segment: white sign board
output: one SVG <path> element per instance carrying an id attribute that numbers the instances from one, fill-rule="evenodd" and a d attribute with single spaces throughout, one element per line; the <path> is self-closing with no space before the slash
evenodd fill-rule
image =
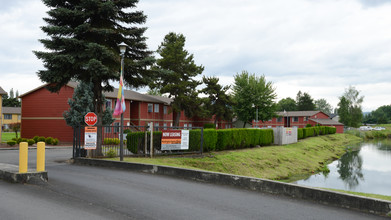
<path id="1" fill-rule="evenodd" d="M 86 127 L 85 130 L 85 143 L 84 148 L 87 150 L 96 149 L 97 135 L 97 127 Z"/>
<path id="2" fill-rule="evenodd" d="M 189 148 L 189 130 L 163 130 L 162 133 L 161 150 L 188 150 Z"/>

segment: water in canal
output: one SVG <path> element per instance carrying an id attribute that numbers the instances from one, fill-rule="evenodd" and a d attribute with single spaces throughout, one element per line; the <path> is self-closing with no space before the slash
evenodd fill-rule
<path id="1" fill-rule="evenodd" d="M 357 149 L 344 154 L 339 160 L 335 161 L 328 165 L 330 172 L 326 174 L 316 174 L 304 180 L 297 181 L 296 183 L 300 185 L 337 189 L 360 192 L 387 195 L 391 196 L 391 140 L 382 140 L 376 141 L 364 142 L 354 146 L 349 146 Z"/>

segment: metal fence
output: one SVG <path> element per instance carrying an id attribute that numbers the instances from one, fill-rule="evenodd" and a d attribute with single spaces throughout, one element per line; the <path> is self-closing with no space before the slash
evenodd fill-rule
<path id="1" fill-rule="evenodd" d="M 203 154 L 203 128 L 199 127 L 173 127 L 153 126 L 153 138 L 151 138 L 151 133 L 149 127 L 145 126 L 124 126 L 124 133 L 123 156 L 141 156 L 164 155 L 187 154 Z M 84 149 L 84 143 L 85 127 L 74 127 L 73 150 L 73 158 L 89 156 L 98 157 L 115 157 L 120 156 L 120 126 L 102 126 L 101 132 L 101 146 L 100 151 L 98 145 L 96 150 L 92 150 L 88 151 Z M 161 139 L 162 130 L 200 130 L 200 136 L 196 143 L 199 143 L 199 147 L 186 150 L 162 150 Z M 151 152 L 151 145 L 153 150 Z M 97 141 L 97 142 L 99 146 L 99 141 Z"/>

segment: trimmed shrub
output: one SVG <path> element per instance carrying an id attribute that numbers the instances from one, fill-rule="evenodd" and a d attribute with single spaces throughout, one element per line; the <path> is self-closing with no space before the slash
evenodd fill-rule
<path id="1" fill-rule="evenodd" d="M 298 139 L 304 139 L 303 128 L 298 128 Z"/>
<path id="2" fill-rule="evenodd" d="M 216 150 L 221 151 L 231 149 L 233 149 L 232 138 L 233 140 L 233 129 L 219 129 L 221 130 L 217 130 L 217 137 Z"/>
<path id="3" fill-rule="evenodd" d="M 53 138 L 51 137 L 47 137 L 45 140 L 45 142 L 46 144 L 51 145 L 53 141 Z"/>
<path id="4" fill-rule="evenodd" d="M 124 129 L 124 133 L 126 133 L 127 134 L 131 132 L 131 130 L 129 129 Z"/>
<path id="5" fill-rule="evenodd" d="M 132 152 L 133 154 L 137 154 L 139 152 L 143 152 L 144 150 L 144 146 L 145 142 L 144 139 L 145 133 L 143 132 L 132 132 L 127 135 L 127 146 L 128 150 Z"/>
<path id="6" fill-rule="evenodd" d="M 46 142 L 46 138 L 43 136 L 41 136 L 39 137 L 37 142 Z"/>
<path id="7" fill-rule="evenodd" d="M 32 139 L 28 139 L 27 142 L 30 147 L 31 145 L 35 144 L 35 141 Z"/>
<path id="8" fill-rule="evenodd" d="M 201 130 L 199 129 L 189 130 L 189 151 L 198 151 L 200 150 L 201 138 Z M 203 146 L 203 149 L 205 149 L 205 143 Z"/>
<path id="9" fill-rule="evenodd" d="M 203 144 L 203 150 L 204 152 L 213 151 L 216 149 L 217 137 L 217 133 L 215 129 L 204 129 L 203 134 L 204 141 Z"/>
<path id="10" fill-rule="evenodd" d="M 203 129 L 215 129 L 216 127 L 214 123 L 205 123 L 203 127 L 205 128 Z"/>
<path id="11" fill-rule="evenodd" d="M 7 145 L 12 146 L 14 146 L 16 143 L 17 142 L 13 140 L 9 140 L 8 142 L 7 140 Z"/>
<path id="12" fill-rule="evenodd" d="M 59 139 L 58 138 L 54 138 L 52 144 L 54 145 L 58 145 L 59 141 Z"/>
<path id="13" fill-rule="evenodd" d="M 310 124 L 306 124 L 305 128 L 306 126 L 306 128 L 311 127 L 313 126 Z"/>
<path id="14" fill-rule="evenodd" d="M 106 145 L 118 145 L 120 142 L 121 141 L 117 138 L 104 138 L 103 144 Z"/>
<path id="15" fill-rule="evenodd" d="M 33 139 L 35 142 L 36 144 L 39 140 L 39 136 L 34 136 Z"/>
<path id="16" fill-rule="evenodd" d="M 259 144 L 259 145 L 264 146 L 272 144 L 274 141 L 274 136 L 273 129 L 260 129 Z"/>

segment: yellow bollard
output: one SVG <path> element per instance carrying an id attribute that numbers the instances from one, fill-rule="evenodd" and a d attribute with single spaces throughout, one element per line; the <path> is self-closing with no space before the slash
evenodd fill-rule
<path id="1" fill-rule="evenodd" d="M 28 169 L 28 143 L 26 142 L 21 142 L 19 145 L 19 173 L 27 173 Z"/>
<path id="2" fill-rule="evenodd" d="M 45 171 L 45 142 L 38 142 L 37 145 L 37 172 Z"/>

